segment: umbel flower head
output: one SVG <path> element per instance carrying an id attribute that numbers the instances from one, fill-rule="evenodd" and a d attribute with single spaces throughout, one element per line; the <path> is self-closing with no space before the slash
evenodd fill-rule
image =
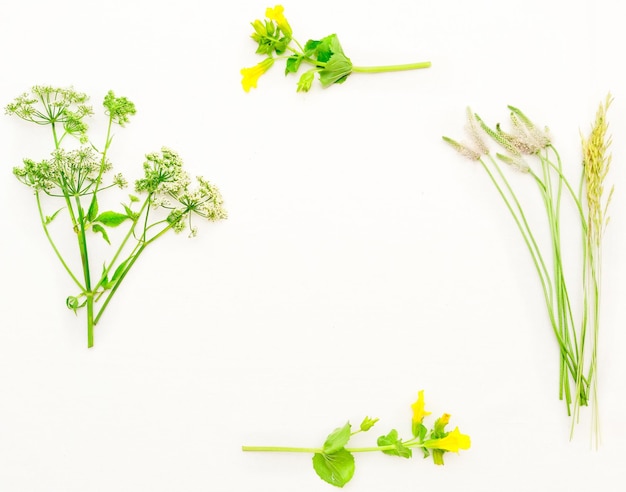
<path id="1" fill-rule="evenodd" d="M 160 207 L 170 210 L 167 221 L 177 233 L 183 231 L 188 225 L 191 231 L 191 236 L 195 236 L 196 230 L 191 221 L 192 213 L 210 221 L 215 221 L 227 218 L 227 213 L 223 206 L 223 199 L 218 189 L 202 177 L 197 177 L 198 187 L 190 188 L 191 181 L 188 174 L 183 170 L 183 161 L 177 153 L 170 149 L 163 147 L 159 153 L 147 154 L 144 164 L 144 178 L 137 180 L 135 186 L 136 192 L 149 194 L 151 202 L 155 207 Z"/>
<path id="2" fill-rule="evenodd" d="M 60 88 L 49 86 L 33 86 L 30 93 L 25 93 L 18 97 L 11 103 L 6 106 L 5 110 L 6 114 L 16 116 L 39 125 L 61 125 L 66 133 L 77 137 L 82 143 L 86 143 L 88 126 L 83 119 L 93 113 L 91 106 L 86 105 L 88 98 L 86 94 L 75 91 L 72 87 L 68 88 Z M 64 138 L 60 137 L 59 142 Z"/>
<path id="3" fill-rule="evenodd" d="M 36 190 L 40 190 L 49 195 L 63 196 L 62 190 L 76 196 L 88 194 L 93 188 L 99 176 L 105 173 L 111 169 L 111 163 L 107 160 L 102 161 L 91 147 L 82 147 L 69 151 L 60 148 L 52 153 L 51 158 L 37 162 L 24 158 L 23 167 L 15 167 L 12 172 L 22 183 Z M 121 183 L 121 179 L 115 177 L 114 181 L 117 186 Z"/>

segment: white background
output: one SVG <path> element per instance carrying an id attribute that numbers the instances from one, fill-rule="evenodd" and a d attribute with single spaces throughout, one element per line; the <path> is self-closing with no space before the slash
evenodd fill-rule
<path id="1" fill-rule="evenodd" d="M 12 177 L 11 170 L 24 157 L 45 158 L 50 144 L 47 131 L 1 116 L 0 243 L 0 492 L 325 491 L 333 489 L 315 476 L 308 455 L 242 453 L 241 444 L 319 446 L 330 431 L 348 420 L 357 425 L 365 415 L 380 417 L 380 424 L 354 444 L 367 445 L 395 426 L 404 437 L 410 433 L 410 405 L 422 388 L 432 414 L 452 413 L 452 424 L 473 437 L 471 451 L 448 455 L 444 468 L 418 458 L 408 461 L 377 454 L 358 455 L 356 475 L 347 490 L 538 491 L 618 490 L 623 477 L 623 443 L 626 438 L 624 294 L 626 231 L 626 80 L 623 69 L 624 34 L 619 1 L 388 0 L 285 2 L 285 12 L 300 42 L 337 32 L 347 55 L 359 66 L 432 60 L 432 69 L 383 75 L 352 75 L 345 84 L 324 90 L 317 82 L 308 94 L 295 93 L 296 77 L 284 77 L 279 62 L 249 95 L 241 90 L 239 69 L 258 63 L 249 22 L 264 15 L 266 2 L 32 0 L 5 5 L 0 16 L 1 75 L 0 100 L 2 107 L 34 84 L 70 85 L 93 96 L 95 132 L 104 129 L 100 102 L 109 89 L 134 101 L 139 112 L 126 129 L 118 129 L 110 155 L 117 169 L 131 179 L 139 177 L 144 154 L 166 145 L 180 152 L 191 173 L 203 175 L 221 187 L 230 216 L 226 222 L 200 225 L 197 239 L 172 235 L 157 242 L 135 267 L 97 328 L 95 347 L 87 350 L 84 320 L 64 308 L 65 296 L 75 293 L 42 234 L 32 194 Z M 558 357 L 534 268 L 512 220 L 481 168 L 455 154 L 441 142 L 441 134 L 461 138 L 467 104 L 491 123 L 507 120 L 506 104 L 518 105 L 539 124 L 548 125 L 574 182 L 580 170 L 579 131 L 586 132 L 608 90 L 616 97 L 610 115 L 614 162 L 610 178 L 617 185 L 605 244 L 603 317 L 600 366 L 600 400 L 604 443 L 599 451 L 591 451 L 589 410 L 584 411 L 572 443 L 563 403 L 557 400 Z M 538 195 L 530 190 L 529 215 L 540 219 Z M 580 239 L 572 234 L 566 245 L 575 258 Z M 512 175 L 512 183 L 524 187 L 524 175 Z"/>

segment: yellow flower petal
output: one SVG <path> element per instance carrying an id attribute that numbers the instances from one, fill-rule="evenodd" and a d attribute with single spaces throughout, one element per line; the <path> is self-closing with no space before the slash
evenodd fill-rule
<path id="1" fill-rule="evenodd" d="M 457 452 L 461 449 L 465 450 L 469 449 L 471 444 L 470 437 L 467 435 L 461 434 L 457 426 L 456 428 L 445 437 L 440 439 L 429 440 L 424 443 L 425 447 L 433 449 L 437 449 L 445 451 Z"/>
<path id="2" fill-rule="evenodd" d="M 292 33 L 292 30 L 290 26 L 283 13 L 285 8 L 281 5 L 276 5 L 275 7 L 266 9 L 266 17 L 271 20 L 274 21 L 285 35 L 291 37 Z"/>
<path id="3" fill-rule="evenodd" d="M 425 416 L 430 415 L 431 412 L 425 411 L 424 393 L 423 389 L 418 392 L 418 399 L 411 407 L 413 410 L 413 423 L 417 424 L 421 424 Z"/>
<path id="4" fill-rule="evenodd" d="M 269 57 L 264 60 L 258 64 L 253 67 L 247 68 L 243 68 L 240 72 L 243 77 L 242 80 L 242 86 L 245 92 L 249 92 L 252 87 L 256 88 L 258 80 L 274 63 L 274 58 Z"/>

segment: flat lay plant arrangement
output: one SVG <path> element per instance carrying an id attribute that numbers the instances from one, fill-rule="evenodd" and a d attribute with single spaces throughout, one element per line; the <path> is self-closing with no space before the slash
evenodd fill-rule
<path id="1" fill-rule="evenodd" d="M 126 195 L 121 204 L 113 209 L 103 209 L 104 195 L 127 186 L 127 181 L 121 173 L 110 175 L 113 167 L 107 156 L 114 137 L 113 129 L 125 126 L 136 112 L 135 105 L 125 97 L 118 97 L 111 91 L 104 97 L 103 108 L 108 121 L 106 134 L 99 142 L 90 136 L 87 120 L 94 113 L 86 95 L 71 88 L 36 86 L 6 106 L 6 113 L 36 125 L 34 139 L 44 136 L 43 127 L 47 127 L 51 150 L 50 156 L 44 159 L 25 158 L 22 165 L 14 168 L 13 172 L 17 179 L 32 190 L 44 234 L 63 268 L 72 280 L 77 291 L 66 298 L 66 306 L 75 312 L 86 310 L 87 344 L 91 348 L 94 343 L 94 329 L 132 267 L 148 246 L 170 231 L 181 232 L 187 229 L 193 237 L 197 231 L 193 217 L 213 221 L 224 220 L 227 216 L 219 190 L 203 177 L 197 177 L 194 185 L 183 167 L 183 161 L 177 153 L 167 148 L 146 155 L 143 165 L 143 177 L 135 181 L 134 192 Z M 74 263 L 70 252 L 61 251 L 53 234 L 59 232 L 61 221 L 67 235 L 74 237 L 78 262 Z M 110 257 L 94 259 L 90 246 L 94 240 L 110 245 Z M 114 235 L 121 238 L 116 244 L 112 240 Z"/>
<path id="2" fill-rule="evenodd" d="M 432 428 L 428 429 L 423 422 L 425 417 L 432 413 L 425 410 L 424 390 L 420 390 L 416 401 L 412 406 L 411 437 L 405 440 L 400 437 L 397 430 L 393 429 L 378 438 L 375 446 L 357 447 L 348 446 L 351 439 L 358 434 L 369 431 L 380 419 L 365 417 L 358 428 L 354 432 L 349 422 L 330 433 L 321 447 L 244 446 L 242 451 L 271 452 L 284 452 L 313 454 L 312 465 L 315 472 L 320 478 L 330 484 L 341 488 L 351 480 L 355 472 L 355 454 L 366 452 L 381 452 L 387 455 L 408 459 L 413 457 L 413 449 L 419 450 L 424 458 L 431 457 L 436 465 L 444 465 L 444 453 L 470 449 L 471 443 L 470 436 L 461 433 L 458 427 L 451 431 L 446 430 L 451 416 L 445 413 L 433 423 Z"/>
<path id="3" fill-rule="evenodd" d="M 480 164 L 497 190 L 514 221 L 530 254 L 534 268 L 539 278 L 550 324 L 558 345 L 559 363 L 559 398 L 565 401 L 567 412 L 572 418 L 572 436 L 581 406 L 592 406 L 593 438 L 597 446 L 600 438 L 598 414 L 598 342 L 600 326 L 602 256 L 603 235 L 609 221 L 608 210 L 614 188 L 606 189 L 605 182 L 611 162 L 607 115 L 612 99 L 609 95 L 599 108 L 589 136 L 582 138 L 582 165 L 580 169 L 578 183 L 573 183 L 566 176 L 561 158 L 547 129 L 537 126 L 518 108 L 508 106 L 512 130 L 505 131 L 499 123 L 493 127 L 486 124 L 482 118 L 468 109 L 466 129 L 469 136 L 469 143 L 462 143 L 445 136 L 445 141 L 465 157 Z M 537 227 L 529 223 L 526 212 L 531 205 L 521 203 L 512 183 L 513 179 L 530 179 L 537 185 L 537 200 L 545 212 L 545 223 L 540 225 L 549 231 L 549 244 L 541 244 L 537 237 Z M 563 260 L 565 249 L 580 248 L 582 262 L 576 267 L 567 266 Z M 579 231 L 578 243 L 562 243 L 562 232 L 568 225 Z M 577 219 L 575 224 L 565 224 L 563 210 L 567 207 L 572 208 Z M 489 149 L 488 140 L 502 150 L 494 152 Z M 509 177 L 508 171 L 514 171 L 514 175 Z"/>
<path id="4" fill-rule="evenodd" d="M 297 92 L 308 92 L 317 76 L 322 86 L 327 87 L 345 82 L 352 73 L 375 73 L 421 69 L 431 67 L 431 62 L 427 61 L 407 64 L 380 66 L 355 66 L 344 52 L 337 35 L 333 34 L 317 39 L 309 39 L 304 45 L 296 40 L 291 27 L 284 14 L 284 8 L 281 4 L 266 9 L 264 21 L 258 19 L 251 23 L 254 30 L 251 37 L 257 44 L 256 53 L 265 57 L 263 61 L 252 67 L 241 69 L 243 90 L 247 92 L 252 88 L 256 88 L 259 78 L 273 66 L 277 60 L 285 60 L 285 75 L 298 73 L 302 67 L 310 67 L 302 73 L 297 83 Z"/>

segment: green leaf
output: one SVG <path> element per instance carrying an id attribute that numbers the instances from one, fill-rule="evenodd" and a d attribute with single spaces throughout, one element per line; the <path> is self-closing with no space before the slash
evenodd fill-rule
<path id="1" fill-rule="evenodd" d="M 52 214 L 52 216 L 46 216 L 45 219 L 45 224 L 47 225 L 51 223 L 56 217 L 65 207 L 63 207 L 61 208 Z"/>
<path id="2" fill-rule="evenodd" d="M 355 468 L 355 463 L 353 455 L 345 449 L 341 449 L 333 454 L 319 453 L 314 454 L 313 459 L 313 466 L 315 471 L 320 478 L 330 484 L 341 488 L 351 480 L 354 474 Z"/>
<path id="3" fill-rule="evenodd" d="M 93 232 L 97 233 L 101 233 L 103 238 L 109 245 L 111 244 L 107 233 L 103 226 L 99 224 L 93 224 L 92 228 Z"/>
<path id="4" fill-rule="evenodd" d="M 324 63 L 328 61 L 334 53 L 331 48 L 331 45 L 333 38 L 337 38 L 335 34 L 334 34 L 321 39 L 315 48 L 317 60 Z"/>
<path id="5" fill-rule="evenodd" d="M 323 451 L 327 454 L 331 454 L 343 448 L 348 442 L 350 438 L 351 434 L 351 426 L 348 421 L 343 427 L 335 429 L 327 438 L 323 446 Z"/>
<path id="6" fill-rule="evenodd" d="M 97 217 L 98 211 L 98 204 L 96 195 L 94 195 L 89 208 L 87 216 L 89 222 L 93 222 L 96 217 Z"/>
<path id="7" fill-rule="evenodd" d="M 116 269 L 111 280 L 113 282 L 117 281 L 120 277 L 124 271 L 128 262 L 130 258 L 128 258 L 128 259 L 121 263 Z"/>
<path id="8" fill-rule="evenodd" d="M 343 83 L 352 72 L 352 62 L 342 53 L 338 53 L 333 55 L 327 63 L 325 68 L 320 71 L 320 81 L 325 88 L 336 83 Z"/>
<path id="9" fill-rule="evenodd" d="M 75 314 L 77 313 L 77 309 L 81 306 L 79 306 L 79 302 L 77 298 L 73 296 L 68 296 L 66 300 L 66 305 L 69 309 L 73 310 Z"/>
<path id="10" fill-rule="evenodd" d="M 138 213 L 134 211 L 127 205 L 122 203 L 122 205 L 126 213 L 131 220 L 133 220 L 137 218 L 138 217 Z"/>
<path id="11" fill-rule="evenodd" d="M 377 441 L 377 446 L 395 446 L 395 449 L 390 449 L 381 451 L 385 454 L 407 458 L 412 458 L 412 450 L 409 448 L 403 445 L 402 440 L 398 438 L 398 433 L 396 429 L 392 429 L 387 436 L 380 436 Z"/>
<path id="12" fill-rule="evenodd" d="M 293 55 L 288 58 L 286 63 L 285 74 L 292 73 L 296 73 L 298 70 L 300 66 L 303 59 L 303 57 L 299 55 Z"/>
<path id="13" fill-rule="evenodd" d="M 115 212 L 111 211 L 106 211 L 108 212 L 104 212 L 95 218 L 95 221 L 101 223 L 106 226 L 111 227 L 116 227 L 126 220 L 130 218 L 128 215 Z"/>
<path id="14" fill-rule="evenodd" d="M 310 56 L 314 54 L 321 41 L 317 40 L 308 40 L 305 45 L 304 48 L 304 52 L 305 56 Z"/>
<path id="15" fill-rule="evenodd" d="M 108 289 L 112 287 L 114 283 L 108 280 L 108 276 L 106 270 L 106 266 L 107 265 L 103 264 L 103 272 L 100 280 L 99 283 L 104 289 Z"/>

